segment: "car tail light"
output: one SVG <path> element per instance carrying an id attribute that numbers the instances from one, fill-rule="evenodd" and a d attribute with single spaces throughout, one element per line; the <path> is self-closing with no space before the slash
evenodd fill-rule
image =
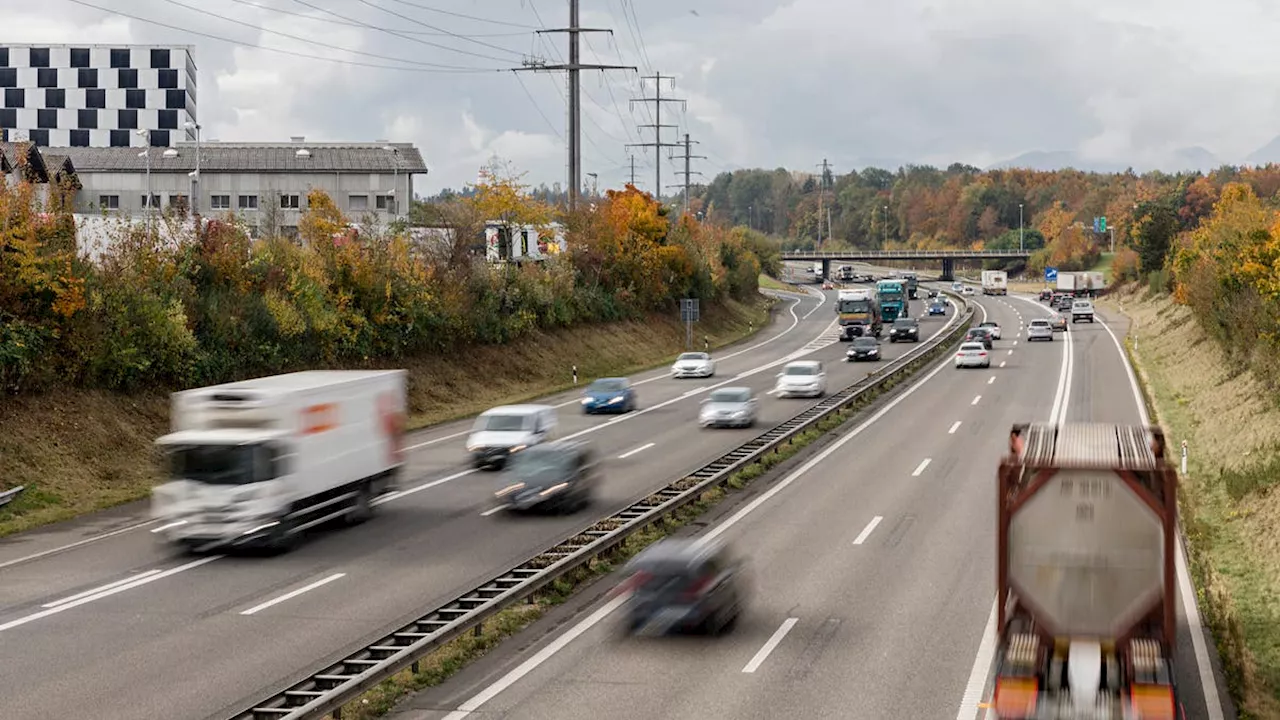
<path id="1" fill-rule="evenodd" d="M 980 357 L 986 357 L 988 353 L 986 351 L 982 351 L 978 353 Z"/>
<path id="2" fill-rule="evenodd" d="M 711 585 L 715 577 L 710 575 L 706 575 L 700 577 L 687 587 L 682 594 L 683 599 L 688 600 L 694 600 L 705 592 Z"/>
<path id="3" fill-rule="evenodd" d="M 650 573 L 643 571 L 638 571 L 627 578 L 615 588 L 611 594 L 615 596 L 621 595 L 633 592 L 644 586 L 649 580 L 652 577 Z"/>

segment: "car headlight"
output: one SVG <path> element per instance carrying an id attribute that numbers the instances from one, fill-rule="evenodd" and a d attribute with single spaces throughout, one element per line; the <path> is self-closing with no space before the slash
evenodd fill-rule
<path id="1" fill-rule="evenodd" d="M 521 444 L 511 447 L 509 450 L 510 453 L 516 453 L 523 450 L 527 448 L 527 444 Z"/>
<path id="2" fill-rule="evenodd" d="M 592 403 L 592 398 L 587 397 L 583 397 L 581 401 L 582 406 L 583 405 L 588 405 Z"/>
<path id="3" fill-rule="evenodd" d="M 466 447 L 467 452 L 475 452 L 480 449 L 480 446 L 478 445 L 468 443 Z"/>
<path id="4" fill-rule="evenodd" d="M 617 404 L 623 402 L 624 400 L 623 396 L 615 396 L 608 401 L 609 404 Z"/>

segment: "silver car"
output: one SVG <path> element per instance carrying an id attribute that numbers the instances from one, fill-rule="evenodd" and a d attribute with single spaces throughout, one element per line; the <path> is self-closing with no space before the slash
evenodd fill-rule
<path id="1" fill-rule="evenodd" d="M 990 368 L 990 354 L 983 343 L 974 341 L 967 341 L 962 343 L 954 359 L 956 368 L 977 367 Z"/>
<path id="2" fill-rule="evenodd" d="M 821 397 L 826 391 L 826 377 L 821 361 L 795 361 L 787 364 L 777 376 L 774 392 L 779 397 Z"/>
<path id="3" fill-rule="evenodd" d="M 673 378 L 706 378 L 713 377 L 715 372 L 715 363 L 707 352 L 689 352 L 679 355 L 671 369 Z"/>
<path id="4" fill-rule="evenodd" d="M 699 414 L 699 422 L 702 427 L 750 427 L 755 424 L 758 414 L 758 402 L 749 387 L 727 387 L 714 390 L 703 402 Z"/>
<path id="5" fill-rule="evenodd" d="M 1035 319 L 1030 322 L 1027 332 L 1028 336 L 1028 341 L 1043 340 L 1053 341 L 1053 327 L 1047 319 Z"/>

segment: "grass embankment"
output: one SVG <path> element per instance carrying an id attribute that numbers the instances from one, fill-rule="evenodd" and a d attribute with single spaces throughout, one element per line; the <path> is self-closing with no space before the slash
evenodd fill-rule
<path id="1" fill-rule="evenodd" d="M 5 398 L 0 405 L 0 487 L 28 486 L 22 496 L 0 511 L 0 537 L 145 497 L 156 478 L 152 440 L 168 430 L 168 395 L 160 392 L 126 396 L 103 392 L 59 388 L 46 394 Z M 474 414 L 494 405 L 523 401 L 573 387 L 572 366 L 576 363 L 581 383 L 605 375 L 624 375 L 665 363 L 684 350 L 685 330 L 675 313 L 646 320 L 577 327 L 551 333 L 541 333 L 507 345 L 475 347 L 451 358 L 426 357 L 388 365 L 410 370 L 410 427 L 417 428 Z M 714 348 L 735 342 L 768 324 L 767 299 L 755 304 L 729 303 L 723 306 L 704 306 L 702 320 L 695 327 L 695 343 L 700 350 L 705 335 Z"/>
<path id="2" fill-rule="evenodd" d="M 769 275 L 761 274 L 758 280 L 759 288 L 768 290 L 803 293 L 804 292 L 798 285 L 782 281 Z"/>
<path id="3" fill-rule="evenodd" d="M 1135 322 L 1127 343 L 1157 417 L 1175 448 L 1188 441 L 1188 476 L 1182 481 L 1180 496 L 1182 521 L 1189 540 L 1192 570 L 1202 611 L 1212 629 L 1224 663 L 1230 691 L 1240 707 L 1240 718 L 1280 718 L 1280 494 L 1275 487 L 1280 478 L 1280 406 L 1255 377 L 1228 360 L 1214 341 L 1200 328 L 1188 308 L 1174 304 L 1167 295 L 1150 296 L 1132 285 L 1110 297 Z"/>

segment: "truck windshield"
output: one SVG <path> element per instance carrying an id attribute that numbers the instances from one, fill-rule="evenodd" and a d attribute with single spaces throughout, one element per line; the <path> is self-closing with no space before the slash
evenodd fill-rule
<path id="1" fill-rule="evenodd" d="M 844 300 L 839 302 L 839 312 L 844 313 L 865 313 L 870 311 L 871 304 L 869 300 L 861 299 L 859 300 Z"/>
<path id="2" fill-rule="evenodd" d="M 254 445 L 208 445 L 179 447 L 170 452 L 170 469 L 173 478 L 220 485 L 233 485 L 246 484 L 265 479 L 254 472 Z"/>
<path id="3" fill-rule="evenodd" d="M 524 415 L 486 415 L 477 419 L 475 430 L 480 431 L 519 431 L 525 429 L 529 423 L 529 417 Z"/>

